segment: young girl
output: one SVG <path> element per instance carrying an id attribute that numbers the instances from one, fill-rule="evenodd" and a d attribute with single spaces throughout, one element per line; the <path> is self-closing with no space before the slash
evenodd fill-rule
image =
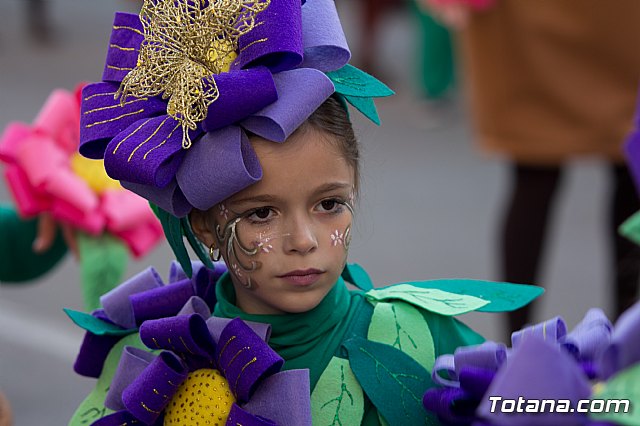
<path id="1" fill-rule="evenodd" d="M 181 321 L 201 321 L 167 316 L 194 311 L 177 308 L 170 314 L 140 315 L 134 303 L 124 307 L 137 318 L 126 326 L 116 320 L 111 296 L 103 298 L 105 309 L 93 318 L 121 325 L 120 335 L 140 327 L 141 341 L 179 354 L 173 362 L 166 360 L 164 374 L 151 374 L 147 368 L 136 385 L 120 385 L 121 375 L 112 371 L 124 352 L 132 353 L 112 336 L 94 375 L 101 375 L 98 387 L 111 389 L 93 393 L 70 424 L 87 423 L 82 413 L 105 415 L 104 399 L 110 409 L 119 410 L 97 424 L 202 424 L 216 416 L 205 410 L 187 412 L 188 399 L 181 402 L 198 371 L 192 345 L 211 346 L 217 357 L 201 354 L 211 365 L 219 365 L 237 402 L 220 424 L 307 424 L 284 409 L 270 411 L 269 403 L 256 404 L 253 390 L 244 399 L 238 387 L 245 371 L 271 354 L 266 348 L 245 363 L 233 380 L 222 361 L 239 334 L 226 339 L 212 324 L 222 318 L 240 318 L 250 324 L 267 324 L 269 345 L 284 361 L 284 372 L 304 370 L 309 384 L 291 390 L 294 399 L 307 399 L 314 424 L 436 424 L 422 407 L 422 394 L 432 385 L 429 373 L 438 354 L 452 353 L 458 346 L 479 343 L 483 338 L 451 316 L 473 310 L 500 311 L 518 308 L 539 294 L 537 288 L 465 280 L 408 283 L 374 290 L 364 269 L 346 262 L 359 189 L 359 148 L 349 118 L 345 100 L 377 122 L 372 98 L 392 94 L 382 83 L 346 64 L 349 55 L 332 0 L 231 2 L 236 8 L 211 5 L 208 1 L 145 1 L 140 17 L 122 14 L 116 15 L 103 82 L 91 85 L 83 93 L 82 154 L 105 158 L 105 167 L 123 185 L 150 200 L 163 223 L 167 237 L 186 274 L 194 277 L 186 286 L 212 307 L 214 317 L 206 321 L 211 333 L 196 339 L 192 322 L 181 335 L 160 336 L 184 325 Z M 232 29 L 243 28 L 238 40 L 224 30 L 203 56 L 190 62 L 174 56 L 175 48 L 197 55 L 185 40 L 196 41 L 205 17 L 212 20 L 234 9 L 239 15 L 225 15 Z M 206 296 L 200 270 L 193 272 L 181 238 L 185 235 L 203 263 L 223 259 L 229 271 L 215 276 L 215 298 Z M 179 376 L 184 390 L 166 392 L 155 406 L 149 402 L 165 391 L 155 387 L 139 397 L 135 386 L 184 368 L 185 376 Z M 252 414 L 251 420 L 237 421 L 238 405 Z M 241 345 L 229 364 L 258 343 Z M 182 423 L 174 423 L 174 410 L 185 410 Z M 156 306 L 167 301 L 153 297 Z M 90 341 L 99 333 L 87 333 Z"/>

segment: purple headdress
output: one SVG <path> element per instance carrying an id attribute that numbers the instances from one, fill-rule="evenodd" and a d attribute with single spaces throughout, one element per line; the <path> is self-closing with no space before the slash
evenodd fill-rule
<path id="1" fill-rule="evenodd" d="M 333 0 L 229 0 L 213 2 L 209 0 L 145 0 L 140 14 L 116 13 L 102 82 L 88 85 L 82 95 L 81 141 L 80 152 L 88 158 L 104 158 L 107 173 L 125 187 L 147 199 L 154 205 L 177 258 L 190 274 L 181 235 L 186 235 L 200 258 L 207 261 L 194 239 L 184 217 L 194 208 L 205 210 L 261 179 L 262 169 L 247 137 L 247 131 L 274 142 L 284 142 L 332 93 L 350 103 L 373 121 L 379 123 L 372 97 L 391 96 L 392 91 L 373 77 L 347 64 L 350 55 Z"/>

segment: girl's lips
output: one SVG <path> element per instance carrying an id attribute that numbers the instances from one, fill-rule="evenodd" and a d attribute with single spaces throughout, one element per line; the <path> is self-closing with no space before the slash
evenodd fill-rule
<path id="1" fill-rule="evenodd" d="M 290 272 L 285 274 L 278 277 L 292 284 L 300 286 L 306 286 L 311 285 L 318 281 L 321 276 L 324 272 L 319 270 L 312 269 L 302 271 L 300 270 Z"/>

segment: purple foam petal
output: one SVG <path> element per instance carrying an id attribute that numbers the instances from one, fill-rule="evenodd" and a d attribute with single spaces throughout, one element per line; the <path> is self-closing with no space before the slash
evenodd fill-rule
<path id="1" fill-rule="evenodd" d="M 602 355 L 600 362 L 600 371 L 604 378 L 608 378 L 619 371 L 639 361 L 640 361 L 640 329 L 640 302 L 634 305 L 623 313 L 616 322 L 611 338 L 611 343 Z"/>
<path id="2" fill-rule="evenodd" d="M 128 13 L 118 12 L 115 14 L 105 66 L 103 73 L 102 80 L 105 81 L 121 82 L 124 78 L 136 65 L 140 46 L 144 38 L 143 27 L 138 15 Z"/>
<path id="3" fill-rule="evenodd" d="M 114 323 L 126 329 L 135 328 L 136 324 L 132 307 L 129 298 L 131 295 L 142 292 L 161 287 L 164 285 L 160 276 L 153 267 L 150 267 L 137 274 L 122 284 L 100 297 L 100 300 L 105 312 Z"/>
<path id="4" fill-rule="evenodd" d="M 495 371 L 503 364 L 507 357 L 506 347 L 505 344 L 488 341 L 479 345 L 462 347 L 456 349 L 454 353 L 455 365 L 456 372 L 459 376 L 462 367 L 469 366 L 486 369 L 491 371 Z"/>
<path id="5" fill-rule="evenodd" d="M 234 426 L 238 425 L 247 426 L 280 426 L 275 423 L 269 420 L 270 419 L 261 418 L 241 408 L 241 407 L 234 403 L 225 424 L 227 426 Z"/>
<path id="6" fill-rule="evenodd" d="M 101 375 L 104 363 L 111 349 L 121 338 L 121 336 L 100 335 L 96 335 L 90 332 L 86 332 L 81 345 L 80 350 L 73 367 L 75 372 L 83 376 L 97 378 Z"/>
<path id="7" fill-rule="evenodd" d="M 446 354 L 438 357 L 435 362 L 432 371 L 432 377 L 433 381 L 443 386 L 454 387 L 459 387 L 459 380 L 455 365 L 455 360 L 453 354 Z"/>
<path id="8" fill-rule="evenodd" d="M 469 394 L 471 398 L 478 400 L 478 401 L 483 398 L 496 374 L 496 370 L 487 369 L 474 366 L 465 366 L 460 369 L 459 376 L 460 388 L 465 390 Z"/>
<path id="9" fill-rule="evenodd" d="M 192 281 L 194 284 L 196 294 L 205 304 L 210 312 L 207 318 L 211 315 L 211 312 L 215 306 L 217 299 L 215 292 L 217 280 L 221 274 L 220 272 L 223 268 L 226 272 L 226 268 L 219 267 L 218 265 L 214 264 L 214 270 L 211 270 L 203 265 L 199 267 L 194 267 L 193 271 Z"/>
<path id="10" fill-rule="evenodd" d="M 170 265 L 169 276 L 169 283 L 171 283 L 188 279 L 188 276 L 184 272 L 180 264 L 177 260 L 172 260 Z M 193 260 L 191 263 L 193 268 L 195 262 Z"/>
<path id="11" fill-rule="evenodd" d="M 260 381 L 280 370 L 285 361 L 241 320 L 237 318 L 229 323 L 222 332 L 216 348 L 216 360 L 219 367 L 228 381 L 230 387 L 239 402 L 243 403 L 249 400 Z"/>
<path id="12" fill-rule="evenodd" d="M 262 171 L 257 157 L 245 133 L 238 126 L 230 126 L 206 134 L 191 147 L 176 176 L 179 185 L 190 204 L 201 210 L 206 210 L 225 199 L 261 179 Z"/>
<path id="13" fill-rule="evenodd" d="M 122 394 L 125 388 L 131 384 L 157 356 L 141 349 L 129 346 L 126 346 L 123 351 L 117 368 L 108 390 L 104 403 L 105 407 L 115 411 L 126 409 L 122 399 Z"/>
<path id="14" fill-rule="evenodd" d="M 334 0 L 314 0 L 305 4 L 302 8 L 304 59 L 301 68 L 315 68 L 325 72 L 337 70 L 347 64 L 351 56 L 335 5 Z"/>
<path id="15" fill-rule="evenodd" d="M 237 122 L 259 111 L 277 100 L 278 96 L 271 72 L 265 67 L 258 67 L 246 70 L 234 70 L 216 75 L 215 80 L 218 89 L 219 97 L 208 108 L 207 116 L 202 123 L 202 127 L 206 133 Z"/>
<path id="16" fill-rule="evenodd" d="M 568 334 L 561 340 L 562 346 L 570 353 L 580 360 L 596 360 L 609 344 L 613 326 L 601 309 L 595 308 L 591 308 L 587 313 L 581 322 Z"/>
<path id="17" fill-rule="evenodd" d="M 127 409 L 137 418 L 147 424 L 151 424 L 158 419 L 174 395 L 177 389 L 186 379 L 188 372 L 177 357 L 169 352 L 163 352 L 152 361 L 123 392 L 122 399 Z"/>
<path id="18" fill-rule="evenodd" d="M 527 336 L 513 352 L 508 361 L 498 372 L 490 386 L 477 412 L 480 417 L 491 420 L 491 424 L 516 426 L 559 425 L 567 426 L 580 425 L 585 421 L 584 417 L 563 413 L 520 413 L 490 412 L 492 402 L 487 397 L 498 396 L 504 399 L 517 400 L 520 396 L 526 400 L 541 399 L 569 399 L 574 407 L 580 399 L 587 399 L 591 392 L 590 384 L 572 357 L 552 342 L 533 336 Z"/>
<path id="19" fill-rule="evenodd" d="M 101 418 L 92 423 L 91 426 L 115 426 L 132 425 L 140 422 L 140 420 L 136 418 L 127 410 L 122 410 Z"/>
<path id="20" fill-rule="evenodd" d="M 279 426 L 303 426 L 312 424 L 310 400 L 309 370 L 304 370 L 292 370 L 282 371 L 266 378 L 260 385 L 247 403 L 243 405 L 244 409 L 263 418 L 267 418 L 273 421 Z"/>
<path id="21" fill-rule="evenodd" d="M 187 200 L 178 185 L 174 178 L 165 188 L 159 188 L 154 186 L 138 184 L 125 181 L 120 181 L 121 185 L 125 188 L 139 195 L 155 204 L 161 208 L 177 217 L 184 217 L 190 212 L 193 207 Z"/>
<path id="22" fill-rule="evenodd" d="M 207 326 L 211 335 L 216 342 L 218 342 L 224 328 L 234 319 L 211 316 L 207 321 Z M 244 321 L 263 341 L 268 342 L 271 332 L 271 324 L 260 323 L 249 321 Z"/>
<path id="23" fill-rule="evenodd" d="M 177 315 L 188 315 L 197 314 L 206 319 L 211 316 L 211 311 L 208 305 L 204 300 L 197 296 L 192 296 L 178 313 Z"/>
<path id="24" fill-rule="evenodd" d="M 335 89 L 330 79 L 323 72 L 310 68 L 301 68 L 282 72 L 273 76 L 279 96 L 278 100 L 254 115 L 242 121 L 241 125 L 248 130 L 268 140 L 279 142 L 284 142 L 322 103 L 333 93 Z"/>
<path id="25" fill-rule="evenodd" d="M 512 346 L 514 349 L 525 340 L 534 336 L 540 339 L 555 343 L 565 337 L 567 331 L 565 322 L 561 317 L 557 316 L 544 322 L 527 327 L 513 333 L 511 337 L 512 341 Z"/>
<path id="26" fill-rule="evenodd" d="M 176 315 L 188 300 L 195 295 L 195 290 L 190 279 L 188 279 L 131 295 L 130 298 L 136 324 L 139 325 L 147 320 L 159 318 L 170 317 Z"/>
<path id="27" fill-rule="evenodd" d="M 122 132 L 128 127 L 139 120 L 160 115 L 166 113 L 166 103 L 159 98 L 139 99 L 129 98 L 122 106 L 119 98 L 113 99 L 119 87 L 117 83 L 93 83 L 86 86 L 82 91 L 80 137 L 80 152 L 83 156 L 94 159 L 103 158 L 106 147 L 110 140 Z"/>
<path id="28" fill-rule="evenodd" d="M 140 326 L 140 338 L 147 347 L 154 349 L 165 349 L 186 357 L 191 356 L 198 356 L 206 358 L 212 358 L 215 348 L 215 344 L 209 332 L 204 319 L 199 314 L 194 314 L 187 316 L 179 316 L 146 321 Z"/>
<path id="29" fill-rule="evenodd" d="M 238 45 L 240 52 L 239 56 L 233 64 L 233 68 L 246 68 L 262 65 L 267 67 L 274 73 L 294 68 L 302 62 L 303 54 L 301 18 L 301 5 L 300 0 L 279 0 L 273 2 L 263 11 L 257 15 L 255 27 L 249 32 L 239 38 Z"/>
<path id="30" fill-rule="evenodd" d="M 104 156 L 104 164 L 107 174 L 114 179 L 163 188 L 168 185 L 173 179 L 187 151 L 182 148 L 182 140 L 183 132 L 180 124 L 168 115 L 164 115 L 137 121 L 115 137 L 107 146 Z M 198 137 L 201 131 L 191 132 L 192 140 Z"/>
<path id="31" fill-rule="evenodd" d="M 474 412 L 478 404 L 478 400 L 473 400 L 464 390 L 456 388 L 433 388 L 426 391 L 423 397 L 423 404 L 426 409 L 436 414 L 443 423 L 456 425 L 461 424 L 468 424 L 474 419 Z"/>

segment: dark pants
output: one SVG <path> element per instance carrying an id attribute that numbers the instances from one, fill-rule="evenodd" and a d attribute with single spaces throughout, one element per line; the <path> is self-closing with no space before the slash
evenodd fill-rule
<path id="1" fill-rule="evenodd" d="M 501 238 L 502 279 L 509 282 L 541 285 L 538 281 L 539 264 L 546 234 L 549 213 L 564 170 L 560 167 L 537 167 L 516 165 L 511 169 L 513 186 L 511 196 L 508 202 Z M 640 208 L 640 203 L 631 177 L 625 165 L 610 166 L 613 182 L 613 188 L 609 204 L 609 216 L 608 221 L 609 235 L 613 249 L 614 291 L 615 315 L 618 316 L 636 301 L 638 292 L 638 279 L 640 275 L 640 247 L 618 234 L 617 227 Z M 519 330 L 531 320 L 532 305 L 528 306 L 508 314 L 509 332 Z"/>

